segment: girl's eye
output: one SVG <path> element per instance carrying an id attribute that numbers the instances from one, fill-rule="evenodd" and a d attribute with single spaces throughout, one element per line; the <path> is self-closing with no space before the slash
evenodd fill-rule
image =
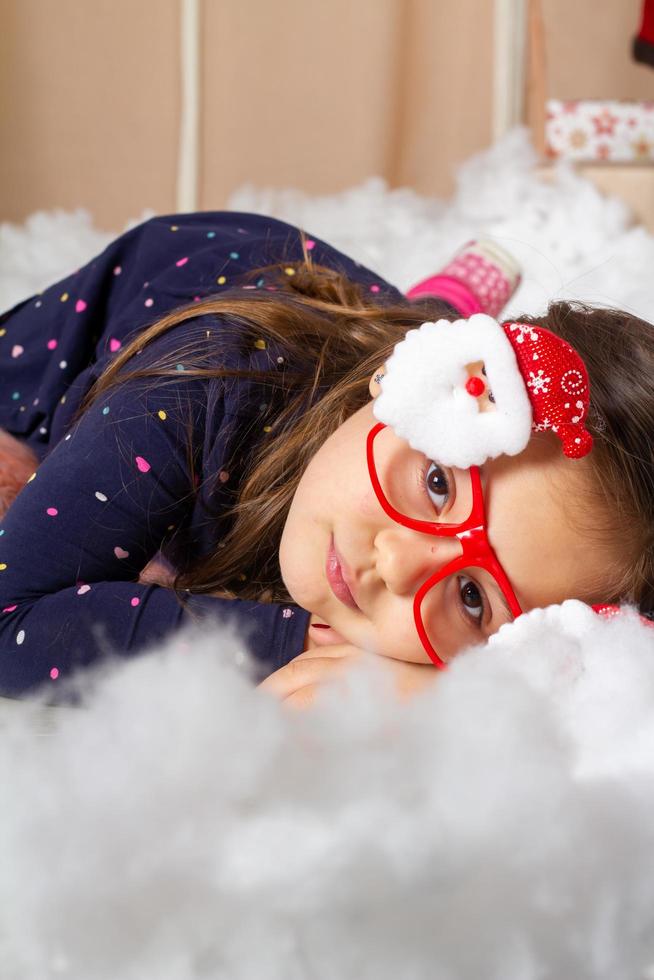
<path id="1" fill-rule="evenodd" d="M 480 589 L 472 579 L 466 576 L 460 576 L 458 579 L 458 585 L 460 601 L 462 605 L 464 613 L 472 621 L 475 626 L 480 626 L 481 624 L 484 612 L 484 598 Z"/>
<path id="2" fill-rule="evenodd" d="M 437 463 L 431 462 L 428 467 L 424 478 L 425 482 L 425 488 L 432 502 L 435 506 L 439 513 L 447 503 L 450 495 L 450 489 L 448 480 L 444 471 Z"/>

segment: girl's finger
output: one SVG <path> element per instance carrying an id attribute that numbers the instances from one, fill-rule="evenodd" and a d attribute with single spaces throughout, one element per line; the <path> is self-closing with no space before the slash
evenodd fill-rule
<path id="1" fill-rule="evenodd" d="M 295 710 L 304 710 L 313 705 L 317 695 L 318 689 L 318 685 L 314 684 L 310 684 L 293 693 L 283 700 L 283 706 Z"/>
<path id="2" fill-rule="evenodd" d="M 342 672 L 347 662 L 353 658 L 331 653 L 327 655 L 316 655 L 317 651 L 309 651 L 291 661 L 268 677 L 258 685 L 283 701 L 301 689 L 313 684 L 317 684 Z"/>
<path id="3" fill-rule="evenodd" d="M 304 651 L 293 659 L 295 660 L 310 659 L 318 657 L 333 658 L 341 658 L 359 655 L 365 653 L 362 649 L 347 643 L 342 643 L 320 647 L 315 647 Z"/>
<path id="4" fill-rule="evenodd" d="M 303 710 L 313 705 L 321 688 L 320 683 L 310 683 L 305 686 L 298 689 L 283 699 L 283 706 L 288 707 L 294 710 Z M 332 682 L 336 680 L 338 676 L 343 677 L 344 672 L 340 669 L 337 674 L 332 674 L 322 679 Z M 348 690 L 345 686 L 344 693 Z"/>
<path id="5" fill-rule="evenodd" d="M 302 663 L 308 660 L 321 659 L 343 659 L 349 657 L 354 657 L 362 655 L 364 651 L 350 644 L 341 644 L 322 648 L 314 648 L 304 651 L 287 664 L 277 670 L 258 685 L 260 687 L 265 685 L 268 686 L 271 679 L 279 675 L 286 676 L 289 672 L 290 665 L 298 662 Z M 291 672 L 297 669 L 293 668 Z"/>

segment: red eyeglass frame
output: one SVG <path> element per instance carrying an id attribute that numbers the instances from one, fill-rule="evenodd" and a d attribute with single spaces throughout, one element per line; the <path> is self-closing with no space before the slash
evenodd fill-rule
<path id="1" fill-rule="evenodd" d="M 367 463 L 371 482 L 378 500 L 384 510 L 395 522 L 423 533 L 436 536 L 457 537 L 462 549 L 462 555 L 449 562 L 427 579 L 416 593 L 413 603 L 414 620 L 422 644 L 430 658 L 439 669 L 445 669 L 448 665 L 441 658 L 431 644 L 420 613 L 420 607 L 425 594 L 440 581 L 455 572 L 472 566 L 481 568 L 490 573 L 499 586 L 515 618 L 523 613 L 509 580 L 491 546 L 487 535 L 484 503 L 479 466 L 471 466 L 469 470 L 471 479 L 473 501 L 470 516 L 461 524 L 439 524 L 410 518 L 395 509 L 384 495 L 374 462 L 373 445 L 375 437 L 388 426 L 384 423 L 378 423 L 369 432 L 366 445 Z"/>

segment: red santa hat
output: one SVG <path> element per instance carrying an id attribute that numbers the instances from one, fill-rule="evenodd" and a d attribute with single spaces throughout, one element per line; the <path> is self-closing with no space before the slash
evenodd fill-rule
<path id="1" fill-rule="evenodd" d="M 521 374 L 526 386 L 532 409 L 532 430 L 537 431 L 551 431 L 561 440 L 564 454 L 572 458 L 581 458 L 589 452 L 593 444 L 592 435 L 584 428 L 589 406 L 589 383 L 585 364 L 577 352 L 565 341 L 545 328 L 513 322 L 503 324 L 504 331 L 512 345 Z"/>

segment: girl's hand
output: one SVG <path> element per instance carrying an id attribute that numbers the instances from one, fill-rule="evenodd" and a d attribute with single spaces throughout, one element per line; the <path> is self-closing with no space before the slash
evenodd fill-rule
<path id="1" fill-rule="evenodd" d="M 307 708 L 314 702 L 320 686 L 343 676 L 348 667 L 366 657 L 376 656 L 345 642 L 334 642 L 334 637 L 342 638 L 330 628 L 331 637 L 323 638 L 328 631 L 319 631 L 319 640 L 312 639 L 310 631 L 307 638 L 308 648 L 286 665 L 267 677 L 259 686 L 269 691 L 290 707 Z M 439 672 L 433 664 L 417 664 L 379 656 L 376 661 L 391 672 L 397 697 L 403 702 L 435 682 Z"/>
<path id="2" fill-rule="evenodd" d="M 348 644 L 338 644 L 306 650 L 287 664 L 270 675 L 257 686 L 276 696 L 288 706 L 302 709 L 310 706 L 314 701 L 320 685 L 343 676 L 348 667 L 366 655 L 361 649 Z"/>
<path id="3" fill-rule="evenodd" d="M 148 585 L 152 584 L 161 586 L 171 588 L 175 577 L 175 572 L 170 570 L 170 567 L 166 565 L 155 557 L 144 567 L 139 576 L 138 581 L 139 583 Z"/>

